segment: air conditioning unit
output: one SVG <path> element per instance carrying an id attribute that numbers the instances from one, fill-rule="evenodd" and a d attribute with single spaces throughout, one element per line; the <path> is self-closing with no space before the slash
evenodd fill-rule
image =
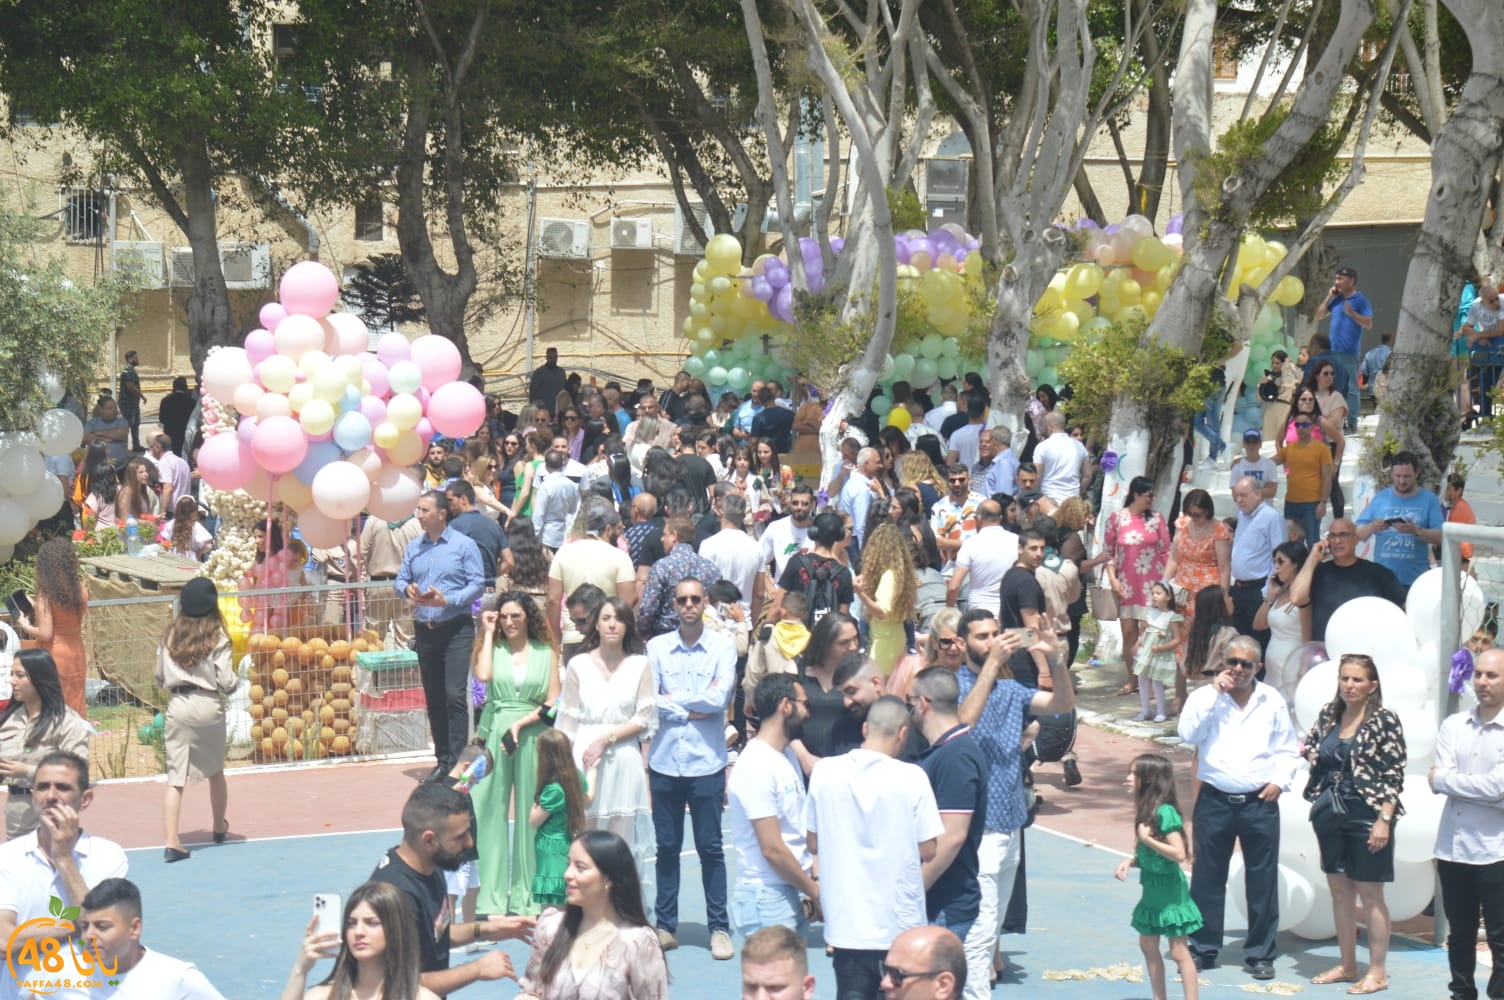
<path id="1" fill-rule="evenodd" d="M 588 259 L 590 255 L 590 222 L 585 219 L 571 219 L 541 218 L 539 224 L 539 231 L 537 249 L 540 257 L 554 259 Z"/>
<path id="2" fill-rule="evenodd" d="M 676 231 L 674 247 L 675 255 L 701 257 L 705 250 L 704 244 L 698 240 L 689 224 L 682 206 L 676 206 Z M 692 209 L 707 237 L 714 234 L 709 214 L 703 204 L 693 203 Z"/>
<path id="3" fill-rule="evenodd" d="M 270 244 L 250 242 L 225 242 L 219 244 L 221 265 L 227 287 L 232 290 L 263 289 L 271 286 Z"/>
<path id="4" fill-rule="evenodd" d="M 653 248 L 652 220 L 641 219 L 613 218 L 610 225 L 611 237 L 611 249 L 616 250 L 648 250 Z"/>
<path id="5" fill-rule="evenodd" d="M 271 287 L 270 244 L 250 242 L 224 242 L 219 245 L 220 261 L 227 288 L 231 290 L 264 289 Z M 172 287 L 192 287 L 194 282 L 193 253 L 191 247 L 174 247 L 171 251 L 170 283 Z"/>
<path id="6" fill-rule="evenodd" d="M 166 274 L 163 244 L 159 242 L 139 241 L 115 241 L 111 247 L 111 269 L 139 288 L 148 289 L 162 289 L 166 283 Z"/>

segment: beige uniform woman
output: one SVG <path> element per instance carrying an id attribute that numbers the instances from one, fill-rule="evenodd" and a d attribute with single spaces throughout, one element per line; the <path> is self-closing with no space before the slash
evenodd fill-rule
<path id="1" fill-rule="evenodd" d="M 57 668 L 51 654 L 41 650 L 24 650 L 17 654 L 11 669 L 12 695 L 10 704 L 0 716 L 0 783 L 8 787 L 5 809 L 7 839 L 12 840 L 36 829 L 40 818 L 32 797 L 32 785 L 37 763 L 52 751 L 65 750 L 88 759 L 90 728 L 80 716 L 65 704 Z"/>

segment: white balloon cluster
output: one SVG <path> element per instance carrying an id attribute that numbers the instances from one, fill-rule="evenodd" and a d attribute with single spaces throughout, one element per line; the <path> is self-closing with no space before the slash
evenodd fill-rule
<path id="1" fill-rule="evenodd" d="M 21 541 L 39 521 L 56 515 L 64 503 L 65 490 L 60 480 L 46 468 L 46 457 L 67 455 L 79 447 L 82 441 L 83 426 L 77 416 L 67 410 L 59 408 L 45 411 L 37 421 L 34 432 L 22 432 L 0 437 L 0 564 L 12 558 L 15 544 Z M 62 398 L 59 391 L 53 401 Z"/>
<path id="2" fill-rule="evenodd" d="M 1373 658 L 1379 673 L 1383 703 L 1400 718 L 1407 749 L 1406 777 L 1400 798 L 1404 811 L 1394 824 L 1395 880 L 1385 891 L 1391 918 L 1404 921 L 1421 913 L 1434 891 L 1433 849 L 1445 799 L 1432 792 L 1426 778 L 1436 750 L 1438 699 L 1443 696 L 1448 675 L 1439 670 L 1437 643 L 1442 639 L 1441 602 L 1442 569 L 1434 568 L 1417 579 L 1408 592 L 1406 610 L 1378 597 L 1362 597 L 1344 603 L 1329 620 L 1324 645 L 1334 658 L 1311 668 L 1300 681 L 1293 706 L 1300 726 L 1307 730 L 1315 723 L 1322 707 L 1336 696 L 1340 655 L 1360 652 Z M 1335 935 L 1334 918 L 1324 886 L 1315 836 L 1308 819 L 1310 804 L 1298 794 L 1281 796 L 1280 928 L 1317 941 Z M 1475 580 L 1463 578 L 1461 634 L 1469 637 L 1483 619 L 1485 600 Z M 1242 891 L 1228 889 L 1242 912 Z M 1230 881 L 1242 881 L 1241 864 L 1230 873 Z M 1304 771 L 1294 784 L 1297 792 L 1306 784 Z"/>

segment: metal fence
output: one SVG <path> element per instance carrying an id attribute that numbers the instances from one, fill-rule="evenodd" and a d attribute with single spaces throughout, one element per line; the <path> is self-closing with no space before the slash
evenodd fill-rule
<path id="1" fill-rule="evenodd" d="M 375 757 L 425 749 L 430 741 L 415 653 L 410 652 L 411 605 L 396 596 L 391 581 L 250 591 L 221 596 L 221 609 L 232 637 L 239 686 L 227 700 L 228 731 L 227 762 L 238 764 L 294 764 L 328 758 Z M 170 697 L 153 680 L 159 641 L 173 614 L 174 594 L 90 601 L 84 635 L 91 671 L 124 692 L 123 707 L 96 710 L 108 726 L 92 750 L 104 777 L 161 773 L 160 715 Z"/>

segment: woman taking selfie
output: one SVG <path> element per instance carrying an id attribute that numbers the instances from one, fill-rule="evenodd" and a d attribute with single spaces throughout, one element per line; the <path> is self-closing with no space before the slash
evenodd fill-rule
<path id="1" fill-rule="evenodd" d="M 164 805 L 165 844 L 164 859 L 168 864 L 191 858 L 178 835 L 184 785 L 209 780 L 213 840 L 222 844 L 228 835 L 226 778 L 223 772 L 227 731 L 225 706 L 220 697 L 234 692 L 238 680 L 233 668 L 231 642 L 221 617 L 217 587 L 207 578 L 190 579 L 179 596 L 179 615 L 169 624 L 157 651 L 155 680 L 170 696 L 165 715 L 164 742 L 167 761 L 167 786 Z"/>
<path id="2" fill-rule="evenodd" d="M 37 829 L 38 813 L 32 797 L 32 784 L 37 762 L 55 750 L 67 750 L 88 760 L 90 729 L 81 717 L 65 704 L 56 666 L 51 655 L 41 650 L 23 650 L 15 656 L 11 669 L 12 693 L 10 703 L 0 717 L 0 783 L 8 786 L 5 810 L 7 840 L 11 840 Z"/>
<path id="3" fill-rule="evenodd" d="M 390 883 L 370 881 L 355 889 L 344 907 L 341 932 L 320 934 L 317 916 L 308 925 L 298 958 L 280 1000 L 352 1000 L 378 997 L 382 1000 L 438 1000 L 438 996 L 420 985 L 420 953 L 417 923 L 405 893 Z M 334 968 L 324 982 L 304 992 L 308 973 L 321 958 L 335 957 Z"/>
<path id="4" fill-rule="evenodd" d="M 566 906 L 539 918 L 519 1000 L 667 1000 L 668 978 L 665 959 L 655 931 L 647 922 L 632 852 L 617 834 L 590 830 L 574 840 L 565 874 Z"/>

